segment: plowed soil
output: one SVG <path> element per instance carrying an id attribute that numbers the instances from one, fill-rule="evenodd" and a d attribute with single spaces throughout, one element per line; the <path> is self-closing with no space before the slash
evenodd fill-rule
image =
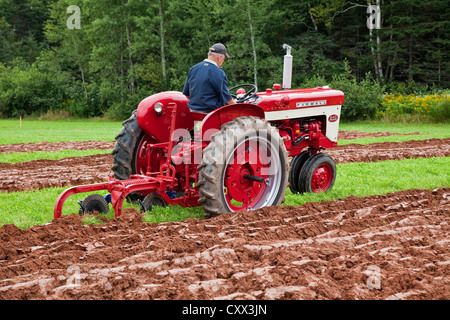
<path id="1" fill-rule="evenodd" d="M 37 160 L 20 163 L 0 163 L 0 192 L 5 192 L 22 191 L 55 187 L 86 184 L 107 181 L 109 176 L 113 172 L 111 171 L 112 163 L 112 155 L 107 154 L 97 155 L 81 157 L 74 157 L 57 160 Z"/>
<path id="2" fill-rule="evenodd" d="M 401 160 L 411 158 L 442 157 L 450 155 L 450 138 L 445 139 L 438 139 L 416 140 L 401 142 L 388 142 L 368 144 L 369 145 L 352 144 L 341 146 L 324 151 L 333 157 L 336 163 L 361 162 L 372 162 L 390 160 Z"/>
<path id="3" fill-rule="evenodd" d="M 250 212 L 227 214 L 207 220 L 187 220 L 182 222 L 155 224 L 142 223 L 140 214 L 133 209 L 128 209 L 121 217 L 97 226 L 84 226 L 79 215 L 66 216 L 49 224 L 21 230 L 11 224 L 0 227 L 0 298 L 6 299 L 263 299 L 450 299 L 450 255 L 449 251 L 450 215 L 450 188 L 433 190 L 412 190 L 361 199 L 352 197 L 339 201 L 311 203 L 296 207 L 272 207 Z"/>
<path id="4" fill-rule="evenodd" d="M 351 131 L 340 130 L 339 133 L 339 139 L 354 139 L 366 137 L 385 137 L 395 135 L 419 135 L 420 133 L 418 132 L 402 134 L 400 133 L 380 132 L 370 133 L 369 132 Z"/>
<path id="5" fill-rule="evenodd" d="M 70 142 L 64 142 L 50 143 L 43 141 L 45 142 L 34 143 L 12 144 L 0 145 L 0 153 L 28 152 L 34 152 L 41 151 L 48 152 L 62 150 L 87 150 L 94 149 L 105 150 L 114 148 L 115 142 L 107 141 L 109 142 L 101 141 L 92 141 Z"/>
<path id="6" fill-rule="evenodd" d="M 450 188 L 432 190 L 411 190 L 360 199 L 352 196 L 342 200 L 307 204 L 295 207 L 270 207 L 255 211 L 227 214 L 206 220 L 189 219 L 181 222 L 155 224 L 143 223 L 141 214 L 132 208 L 126 209 L 119 218 L 112 219 L 100 225 L 84 225 L 79 215 L 66 216 L 47 224 L 22 230 L 8 224 L 0 228 L 0 299 L 194 299 L 199 300 L 220 299 L 224 300 L 327 299 L 450 299 Z M 111 172 L 111 154 L 58 160 L 40 160 L 17 164 L 0 164 L 0 191 L 7 192 L 105 181 Z M 327 151 L 338 163 L 441 156 L 450 156 L 450 139 L 431 140 L 365 145 L 346 145 Z M 41 148 L 53 148 L 52 144 L 42 144 Z M 83 149 L 82 143 L 74 143 Z"/>

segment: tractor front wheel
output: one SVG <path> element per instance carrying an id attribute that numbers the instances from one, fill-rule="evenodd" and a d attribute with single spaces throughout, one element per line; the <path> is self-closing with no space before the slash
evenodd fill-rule
<path id="1" fill-rule="evenodd" d="M 298 184 L 299 176 L 305 162 L 309 159 L 311 155 L 309 151 L 308 152 L 307 150 L 302 152 L 298 155 L 293 158 L 290 163 L 289 179 L 290 189 L 293 194 L 299 193 L 303 193 L 304 191 L 305 190 L 300 189 Z"/>
<path id="2" fill-rule="evenodd" d="M 203 206 L 206 217 L 212 217 L 228 212 L 233 212 L 241 210 L 254 210 L 267 206 L 278 205 L 283 202 L 288 179 L 288 155 L 283 141 L 276 128 L 272 127 L 267 121 L 254 117 L 240 117 L 222 126 L 221 130 L 212 136 L 210 144 L 204 149 L 202 163 L 198 166 L 199 174 L 198 186 L 200 195 L 199 201 Z"/>
<path id="3" fill-rule="evenodd" d="M 328 154 L 324 153 L 317 153 L 309 158 L 305 163 L 302 168 L 300 172 L 298 183 L 298 188 L 301 192 L 318 193 L 324 192 L 331 189 L 334 184 L 336 176 L 336 165 L 334 161 Z"/>
<path id="4" fill-rule="evenodd" d="M 112 150 L 113 160 L 112 170 L 116 179 L 125 180 L 134 174 L 145 174 L 148 169 L 148 156 L 146 147 L 148 143 L 152 144 L 158 142 L 154 138 L 149 136 L 139 127 L 136 116 L 136 109 L 130 118 L 126 120 L 122 123 L 123 127 L 119 134 L 115 137 L 116 143 L 113 152 Z M 134 203 L 139 199 L 144 198 L 137 192 L 133 192 L 126 197 L 127 201 Z"/>

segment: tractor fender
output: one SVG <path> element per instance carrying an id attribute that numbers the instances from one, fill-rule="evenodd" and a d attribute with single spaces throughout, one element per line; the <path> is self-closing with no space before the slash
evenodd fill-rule
<path id="1" fill-rule="evenodd" d="M 258 118 L 265 119 L 265 114 L 262 108 L 254 104 L 238 103 L 235 104 L 224 106 L 217 109 L 208 114 L 203 120 L 201 124 L 200 130 L 203 143 L 204 142 L 208 142 L 211 140 L 211 136 L 218 131 L 220 131 L 223 124 L 227 123 L 239 117 L 253 116 Z"/>
<path id="2" fill-rule="evenodd" d="M 170 140 L 170 131 L 173 105 L 177 104 L 176 121 L 175 128 L 184 128 L 188 130 L 192 130 L 194 123 L 190 114 L 190 110 L 187 105 L 188 101 L 187 97 L 180 92 L 174 91 L 167 91 L 152 95 L 141 101 L 137 109 L 136 117 L 139 127 L 149 136 L 160 142 L 166 142 Z M 161 112 L 159 113 L 155 111 L 155 105 L 158 103 L 161 108 Z"/>

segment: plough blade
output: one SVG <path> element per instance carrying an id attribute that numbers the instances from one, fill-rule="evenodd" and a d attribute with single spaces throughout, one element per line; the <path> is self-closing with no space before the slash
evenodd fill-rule
<path id="1" fill-rule="evenodd" d="M 62 214 L 62 209 L 65 201 L 71 196 L 75 194 L 82 193 L 104 190 L 108 191 L 111 195 L 111 203 L 115 213 L 115 217 L 119 217 L 121 214 L 123 203 L 128 194 L 136 191 L 149 193 L 158 191 L 163 186 L 166 179 L 159 177 L 158 178 L 152 177 L 135 175 L 130 177 L 128 180 L 119 180 L 110 178 L 109 182 L 72 187 L 66 190 L 59 195 L 54 208 L 54 219 L 60 218 Z"/>

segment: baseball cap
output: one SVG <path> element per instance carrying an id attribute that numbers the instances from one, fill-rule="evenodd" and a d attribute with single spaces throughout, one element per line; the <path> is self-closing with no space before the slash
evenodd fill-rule
<path id="1" fill-rule="evenodd" d="M 216 43 L 211 47 L 209 48 L 209 52 L 217 53 L 222 54 L 223 54 L 227 57 L 225 58 L 229 58 L 231 57 L 227 54 L 226 47 L 221 43 Z"/>

